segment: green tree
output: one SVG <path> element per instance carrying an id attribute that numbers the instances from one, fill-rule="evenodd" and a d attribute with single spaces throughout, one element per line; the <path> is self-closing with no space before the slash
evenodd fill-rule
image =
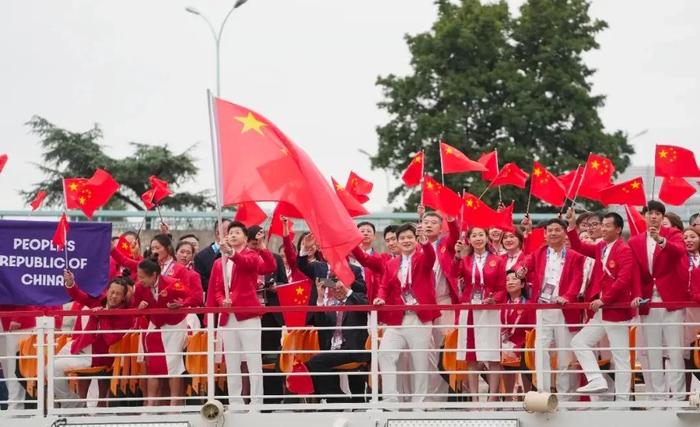
<path id="1" fill-rule="evenodd" d="M 597 110 L 604 105 L 604 96 L 591 94 L 590 78 L 594 72 L 583 63 L 582 54 L 598 47 L 594 36 L 606 27 L 606 22 L 591 19 L 588 13 L 589 3 L 584 0 L 529 0 L 521 7 L 519 18 L 512 18 L 505 1 L 484 5 L 478 0 L 437 0 L 438 16 L 430 31 L 406 38 L 412 57 L 411 63 L 413 70 L 409 75 L 379 77 L 377 83 L 383 90 L 384 98 L 378 105 L 391 115 L 387 124 L 378 127 L 379 145 L 377 154 L 372 160 L 373 167 L 386 168 L 399 177 L 414 152 L 426 150 L 426 172 L 438 177 L 440 172 L 438 141 L 442 139 L 474 158 L 497 147 L 500 166 L 512 161 L 529 172 L 533 160 L 539 160 L 555 173 L 561 173 L 584 161 L 590 151 L 610 156 L 619 172 L 627 167 L 633 150 L 622 132 L 605 133 Z M 446 183 L 455 190 L 465 189 L 479 195 L 487 186 L 478 173 L 446 175 Z M 525 210 L 527 192 L 504 186 L 503 199 L 515 199 L 517 210 Z M 407 193 L 406 208 L 413 209 L 418 199 L 417 193 L 400 186 L 391 191 L 390 199 Z M 494 205 L 499 195 L 495 189 L 485 194 L 485 200 Z"/>
<path id="2" fill-rule="evenodd" d="M 73 132 L 60 128 L 43 118 L 35 116 L 27 123 L 32 133 L 38 136 L 43 152 L 43 162 L 35 165 L 44 173 L 45 178 L 34 186 L 32 190 L 21 193 L 27 201 L 32 200 L 38 191 L 43 190 L 47 192 L 46 205 L 59 206 L 63 204 L 63 192 L 62 179 L 66 177 L 90 177 L 98 167 L 110 172 L 122 186 L 106 207 L 113 209 L 122 209 L 128 205 L 140 211 L 144 208 L 139 196 L 150 187 L 148 176 L 155 175 L 170 183 L 173 189 L 196 176 L 197 168 L 188 150 L 180 154 L 175 154 L 166 146 L 154 146 L 131 142 L 134 154 L 122 159 L 112 158 L 105 154 L 101 142 L 103 134 L 97 123 L 91 130 L 83 132 Z M 206 191 L 197 193 L 174 191 L 174 195 L 164 200 L 162 205 L 174 209 L 191 208 L 195 209 L 213 206 Z"/>

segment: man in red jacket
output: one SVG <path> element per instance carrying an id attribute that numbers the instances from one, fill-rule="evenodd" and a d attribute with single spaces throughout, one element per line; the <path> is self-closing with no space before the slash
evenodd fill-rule
<path id="1" fill-rule="evenodd" d="M 572 339 L 571 346 L 578 349 L 575 353 L 589 383 L 576 390 L 581 393 L 599 393 L 607 391 L 608 387 L 598 364 L 592 348 L 606 335 L 610 344 L 615 370 L 615 392 L 617 400 L 629 400 L 629 393 L 631 385 L 631 367 L 629 353 L 629 331 L 627 323 L 633 316 L 633 310 L 629 307 L 632 297 L 635 264 L 631 249 L 621 238 L 624 225 L 623 217 L 616 213 L 609 213 L 603 216 L 602 225 L 602 241 L 595 244 L 581 242 L 577 233 L 574 212 L 570 207 L 566 217 L 569 223 L 568 234 L 572 248 L 587 256 L 595 259 L 591 281 L 585 292 L 584 301 L 590 303 L 587 325 Z M 605 308 L 613 304 L 623 304 L 628 308 Z"/>
<path id="2" fill-rule="evenodd" d="M 687 256 L 681 232 L 672 227 L 661 227 L 666 210 L 661 202 L 651 200 L 644 209 L 647 226 L 647 232 L 631 237 L 628 243 L 635 259 L 638 278 L 634 285 L 632 306 L 638 308 L 643 300 L 655 302 L 689 302 L 688 287 L 688 271 L 680 260 Z M 643 330 L 646 346 L 657 349 L 647 349 L 648 366 L 643 368 L 652 370 L 648 391 L 657 394 L 650 396 L 654 401 L 668 398 L 666 383 L 670 385 L 673 400 L 684 400 L 685 382 L 683 352 L 683 326 L 685 310 L 680 306 L 650 309 L 642 305 L 639 310 L 644 325 Z M 664 352 L 668 353 L 670 372 L 664 372 L 663 356 Z M 666 346 L 666 350 L 661 350 L 662 345 Z M 658 323 L 671 323 L 662 326 Z"/>
<path id="3" fill-rule="evenodd" d="M 425 350 L 431 348 L 432 340 L 431 329 L 422 326 L 432 325 L 433 320 L 440 316 L 440 311 L 420 309 L 421 305 L 436 303 L 433 268 L 435 261 L 435 253 L 432 245 L 422 233 L 418 237 L 415 227 L 411 224 L 405 224 L 396 229 L 402 256 L 392 259 L 387 265 L 386 271 L 376 299 L 372 302 L 376 305 L 403 305 L 406 309 L 402 311 L 391 311 L 386 313 L 385 319 L 387 326 L 380 345 L 379 364 L 382 375 L 382 388 L 385 402 L 398 402 L 397 383 L 397 364 L 401 349 L 411 349 L 410 356 L 413 370 L 420 372 L 412 375 L 413 402 L 424 402 L 428 393 L 428 373 L 430 366 L 427 352 L 414 350 Z M 417 243 L 421 244 L 421 249 L 417 249 Z"/>
<path id="4" fill-rule="evenodd" d="M 212 268 L 209 289 L 214 292 L 217 307 L 260 307 L 260 311 L 223 313 L 220 318 L 220 331 L 224 345 L 229 399 L 230 404 L 242 404 L 242 381 L 240 365 L 243 357 L 245 358 L 250 376 L 250 387 L 251 403 L 262 404 L 263 389 L 261 352 L 261 316 L 263 312 L 257 293 L 258 276 L 273 273 L 276 267 L 275 259 L 266 248 L 262 238 L 259 250 L 254 250 L 247 247 L 247 230 L 244 224 L 234 220 L 228 226 L 226 241 L 227 245 L 222 245 L 221 249 L 226 254 L 229 283 L 224 283 L 221 259 L 217 259 Z M 238 353 L 242 351 L 246 354 Z"/>
<path id="5" fill-rule="evenodd" d="M 552 309 L 538 310 L 536 315 L 538 330 L 536 337 L 536 348 L 543 348 L 545 356 L 553 342 L 556 349 L 570 348 L 573 335 L 577 328 L 575 325 L 581 323 L 581 313 L 577 310 L 568 310 L 563 307 L 569 302 L 575 302 L 580 290 L 583 278 L 583 265 L 585 257 L 574 250 L 566 249 L 565 245 L 567 224 L 559 218 L 552 218 L 545 223 L 545 233 L 546 245 L 527 256 L 517 270 L 517 276 L 521 279 L 531 277 L 533 281 L 532 301 L 540 303 L 555 303 L 561 305 L 562 309 Z M 558 393 L 571 393 L 576 385 L 578 375 L 559 372 L 556 377 L 556 389 Z M 557 350 L 557 371 L 568 370 L 574 359 L 572 350 Z M 542 379 L 543 384 L 537 386 L 541 390 L 547 391 L 550 389 L 551 375 L 545 373 Z M 536 370 L 542 372 L 544 363 L 549 364 L 549 356 L 542 360 L 536 360 Z M 560 400 L 572 400 L 571 396 L 559 396 Z M 560 326 L 566 324 L 571 326 Z"/>

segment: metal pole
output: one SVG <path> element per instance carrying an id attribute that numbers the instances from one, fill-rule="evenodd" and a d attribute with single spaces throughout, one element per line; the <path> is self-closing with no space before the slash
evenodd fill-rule
<path id="1" fill-rule="evenodd" d="M 213 400 L 215 397 L 215 361 L 214 357 L 215 345 L 215 331 L 214 327 L 215 317 L 214 313 L 206 313 L 207 325 L 207 400 Z"/>
<path id="2" fill-rule="evenodd" d="M 55 319 L 52 317 L 45 317 L 45 322 L 44 326 L 46 327 L 46 345 L 47 363 L 46 372 L 47 378 L 46 401 L 47 414 L 50 415 L 55 411 L 54 404 L 54 367 L 55 359 L 54 361 L 55 331 Z M 65 373 L 61 373 L 60 376 L 65 376 Z"/>
<path id="3" fill-rule="evenodd" d="M 370 325 L 371 347 L 371 352 L 370 375 L 372 383 L 371 402 L 373 409 L 379 410 L 379 396 L 378 392 L 379 386 L 379 377 L 378 373 L 379 369 L 378 362 L 378 348 L 379 344 L 378 329 L 378 314 L 376 310 L 372 310 L 370 313 Z"/>

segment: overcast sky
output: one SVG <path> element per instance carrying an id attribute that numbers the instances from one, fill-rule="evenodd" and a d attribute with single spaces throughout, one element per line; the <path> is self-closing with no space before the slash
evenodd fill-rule
<path id="1" fill-rule="evenodd" d="M 75 0 L 3 0 L 0 16 L 0 150 L 11 159 L 0 177 L 0 209 L 22 209 L 26 207 L 17 193 L 42 178 L 32 163 L 41 157 L 37 140 L 23 124 L 36 114 L 72 131 L 85 131 L 95 123 L 102 125 L 109 155 L 122 156 L 130 152 L 129 140 L 152 144 L 168 143 L 177 153 L 197 143 L 192 152 L 202 170 L 197 180 L 186 187 L 190 189 L 213 188 L 213 180 L 205 89 L 215 87 L 214 42 L 202 18 L 186 13 L 183 7 L 192 5 L 218 25 L 234 0 L 131 0 L 109 1 Z M 367 207 L 375 211 L 386 207 L 386 180 L 383 171 L 371 171 L 366 157 L 357 150 L 376 151 L 377 139 L 375 127 L 386 122 L 386 115 L 375 106 L 381 95 L 374 83 L 378 75 L 409 72 L 409 54 L 402 36 L 428 30 L 437 13 L 431 0 L 251 0 L 233 13 L 222 40 L 222 96 L 263 113 L 310 154 L 324 173 L 344 181 L 350 169 L 375 182 L 375 192 Z M 678 144 L 700 152 L 700 1 L 597 0 L 592 3 L 592 16 L 606 20 L 611 27 L 599 36 L 601 49 L 587 56 L 588 63 L 599 71 L 593 79 L 595 92 L 609 96 L 600 116 L 609 130 L 621 129 L 632 135 L 649 130 L 632 141 L 637 151 L 632 164 L 645 165 L 653 161 L 654 143 Z M 510 1 L 514 8 L 523 1 Z"/>

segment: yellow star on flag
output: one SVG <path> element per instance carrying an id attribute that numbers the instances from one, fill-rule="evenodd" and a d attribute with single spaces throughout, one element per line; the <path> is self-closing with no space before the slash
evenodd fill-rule
<path id="1" fill-rule="evenodd" d="M 122 248 L 126 250 L 130 249 L 129 244 L 125 242 L 122 244 Z"/>
<path id="2" fill-rule="evenodd" d="M 432 182 L 428 182 L 426 185 L 426 186 L 428 189 L 432 190 L 434 186 Z"/>
<path id="3" fill-rule="evenodd" d="M 535 168 L 533 172 L 533 174 L 537 177 L 538 177 L 542 174 L 542 170 L 539 168 Z"/>
<path id="4" fill-rule="evenodd" d="M 70 190 L 73 191 L 77 191 L 78 187 L 77 183 L 73 182 L 69 185 Z"/>
<path id="5" fill-rule="evenodd" d="M 420 155 L 416 157 L 415 156 L 414 161 L 417 163 L 421 163 L 422 159 L 422 155 L 421 157 Z"/>
<path id="6" fill-rule="evenodd" d="M 247 116 L 243 117 L 235 117 L 235 119 L 243 124 L 241 131 L 242 134 L 247 132 L 251 130 L 255 131 L 263 136 L 262 127 L 267 125 L 265 123 L 260 121 L 250 112 L 248 112 Z"/>
<path id="7" fill-rule="evenodd" d="M 451 147 L 447 147 L 449 148 L 446 148 L 445 152 L 448 154 L 452 154 L 453 150 Z"/>
<path id="8" fill-rule="evenodd" d="M 659 157 L 662 158 L 667 158 L 668 152 L 664 150 L 661 150 L 659 153 Z"/>
<path id="9" fill-rule="evenodd" d="M 466 202 L 467 206 L 469 207 L 473 207 L 474 203 L 473 199 L 468 199 Z"/>
<path id="10" fill-rule="evenodd" d="M 594 160 L 591 164 L 592 168 L 594 169 L 598 169 L 600 165 L 600 163 L 596 160 Z"/>
<path id="11" fill-rule="evenodd" d="M 335 186 L 338 191 L 339 191 L 343 190 L 343 186 L 340 184 L 338 183 L 337 182 Z"/>
<path id="12" fill-rule="evenodd" d="M 295 289 L 297 295 L 303 295 L 304 289 L 300 286 Z"/>
<path id="13" fill-rule="evenodd" d="M 634 181 L 631 183 L 631 187 L 632 189 L 636 189 L 640 188 L 641 185 L 640 184 L 638 181 Z"/>
<path id="14" fill-rule="evenodd" d="M 86 202 L 86 198 L 81 196 L 79 199 L 79 204 L 84 205 Z"/>

